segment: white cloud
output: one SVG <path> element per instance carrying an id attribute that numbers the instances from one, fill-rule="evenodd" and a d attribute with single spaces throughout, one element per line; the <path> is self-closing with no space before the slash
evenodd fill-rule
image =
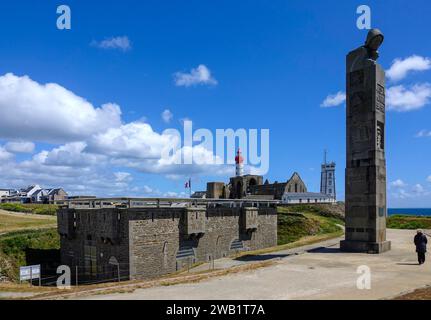
<path id="1" fill-rule="evenodd" d="M 139 185 L 128 171 L 133 170 L 145 173 L 163 174 L 166 178 L 203 175 L 224 175 L 233 173 L 233 166 L 214 165 L 215 157 L 212 151 L 201 145 L 190 147 L 181 147 L 181 135 L 178 131 L 166 130 L 161 133 L 155 132 L 149 124 L 142 121 L 122 123 L 120 107 L 110 104 L 96 108 L 84 99 L 56 84 L 39 84 L 26 76 L 18 77 L 10 73 L 0 77 L 0 139 L 12 139 L 4 146 L 0 146 L 0 185 L 17 188 L 36 183 L 48 187 L 62 187 L 72 194 L 91 194 L 103 196 L 123 196 L 164 195 L 161 191 L 145 185 Z M 35 142 L 43 142 L 43 150 L 23 160 L 15 158 L 14 152 L 35 152 Z M 192 164 L 184 164 L 183 159 L 192 155 L 194 160 Z M 168 148 L 173 147 L 172 152 L 167 155 L 163 153 Z"/>
<path id="2" fill-rule="evenodd" d="M 13 158 L 13 154 L 12 154 L 6 150 L 6 149 L 1 146 L 0 147 L 0 163 L 11 159 Z"/>
<path id="3" fill-rule="evenodd" d="M 45 165 L 56 166 L 81 167 L 85 166 L 98 165 L 102 165 L 106 158 L 102 155 L 93 154 L 85 152 L 87 145 L 85 142 L 73 142 L 60 146 L 49 151 L 43 151 L 35 156 L 39 158 Z"/>
<path id="4" fill-rule="evenodd" d="M 423 71 L 427 70 L 431 68 L 431 59 L 421 56 L 413 55 L 402 60 L 399 58 L 394 60 L 389 70 L 386 71 L 386 74 L 389 79 L 393 81 L 397 81 L 401 80 L 406 77 L 409 72 L 416 71 Z"/>
<path id="5" fill-rule="evenodd" d="M 133 179 L 132 175 L 128 172 L 115 172 L 114 175 L 117 182 L 127 182 L 132 180 Z"/>
<path id="6" fill-rule="evenodd" d="M 398 188 L 406 187 L 408 185 L 404 183 L 401 179 L 398 179 L 396 180 L 390 183 L 392 184 L 389 184 L 393 187 Z"/>
<path id="7" fill-rule="evenodd" d="M 144 185 L 143 188 L 142 187 L 144 193 L 146 194 L 150 194 L 154 193 L 154 190 L 150 187 L 146 185 Z"/>
<path id="8" fill-rule="evenodd" d="M 424 187 L 420 184 L 416 184 L 413 188 L 413 192 L 417 194 L 423 194 L 425 191 Z"/>
<path id="9" fill-rule="evenodd" d="M 131 49 L 132 47 L 131 43 L 128 37 L 126 36 L 120 36 L 118 37 L 113 37 L 100 41 L 94 41 L 90 44 L 92 45 L 103 49 L 118 49 L 123 51 L 127 51 Z"/>
<path id="10" fill-rule="evenodd" d="M 163 196 L 169 198 L 184 198 L 188 197 L 188 193 L 187 195 L 186 192 L 178 192 L 171 191 L 164 193 Z"/>
<path id="11" fill-rule="evenodd" d="M 35 144 L 33 142 L 21 141 L 12 141 L 7 143 L 6 142 L 5 149 L 8 151 L 12 153 L 31 153 L 33 152 L 35 148 Z"/>
<path id="12" fill-rule="evenodd" d="M 407 199 L 412 197 L 412 195 L 405 190 L 403 189 L 398 189 L 397 192 L 395 192 L 391 194 L 394 198 L 401 199 Z"/>
<path id="13" fill-rule="evenodd" d="M 430 196 L 431 192 L 427 190 L 420 184 L 415 184 L 415 185 L 411 187 L 409 191 L 408 190 L 407 192 L 405 188 L 397 188 L 397 190 L 391 194 L 394 198 L 400 199 L 404 199 L 419 198 L 425 196 Z"/>
<path id="14" fill-rule="evenodd" d="M 431 96 L 431 85 L 428 83 L 421 84 L 416 84 L 408 88 L 401 85 L 390 87 L 387 91 L 387 96 L 386 98 L 388 110 L 392 110 L 400 112 L 410 111 L 419 109 L 423 107 L 429 103 Z"/>
<path id="15" fill-rule="evenodd" d="M 427 181 L 430 182 L 431 182 L 431 175 L 427 177 Z"/>
<path id="16" fill-rule="evenodd" d="M 335 94 L 332 95 L 328 95 L 323 102 L 322 101 L 321 107 L 325 108 L 329 107 L 333 107 L 338 106 L 345 102 L 346 98 L 346 96 L 345 92 L 340 91 Z"/>
<path id="17" fill-rule="evenodd" d="M 171 123 L 169 122 L 173 119 L 173 115 L 171 111 L 167 109 L 163 111 L 161 115 L 162 118 L 165 123 Z"/>
<path id="18" fill-rule="evenodd" d="M 161 157 L 162 150 L 168 145 L 180 143 L 178 142 L 177 137 L 167 134 L 160 134 L 154 131 L 149 124 L 140 122 L 134 122 L 125 124 L 117 128 L 111 128 L 103 133 L 97 134 L 90 139 L 87 151 L 107 155 L 111 157 L 118 158 L 145 159 L 157 159 Z"/>
<path id="19" fill-rule="evenodd" d="M 60 142 L 80 140 L 98 132 L 104 131 L 109 128 L 121 125 L 121 111 L 119 105 L 108 103 L 96 108 L 83 98 L 55 83 L 40 84 L 32 80 L 27 76 L 19 77 L 9 73 L 0 77 L 0 138 L 24 139 L 33 141 L 54 142 Z"/>
<path id="20" fill-rule="evenodd" d="M 431 137 L 431 130 L 422 130 L 418 132 L 418 133 L 414 136 L 419 138 L 424 137 Z"/>
<path id="21" fill-rule="evenodd" d="M 193 68 L 190 73 L 186 73 L 178 72 L 174 74 L 175 82 L 176 86 L 183 86 L 188 87 L 196 85 L 217 85 L 217 80 L 211 76 L 211 72 L 205 65 L 201 64 L 197 68 Z"/>

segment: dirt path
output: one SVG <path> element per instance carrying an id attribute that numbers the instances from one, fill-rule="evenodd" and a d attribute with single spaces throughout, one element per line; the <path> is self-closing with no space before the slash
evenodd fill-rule
<path id="1" fill-rule="evenodd" d="M 431 270 L 430 263 L 420 266 L 416 262 L 416 255 L 411 242 L 415 232 L 407 230 L 388 230 L 388 239 L 392 241 L 392 250 L 379 255 L 340 253 L 338 246 L 322 246 L 318 244 L 303 254 L 283 256 L 283 252 L 271 253 L 278 258 L 273 264 L 262 268 L 223 276 L 212 277 L 196 283 L 183 283 L 175 285 L 145 288 L 123 293 L 100 294 L 79 298 L 86 299 L 225 299 L 231 300 L 243 299 L 388 299 L 424 286 L 431 283 Z M 367 266 L 371 273 L 371 289 L 358 289 L 357 282 L 359 275 L 357 271 L 359 266 Z"/>

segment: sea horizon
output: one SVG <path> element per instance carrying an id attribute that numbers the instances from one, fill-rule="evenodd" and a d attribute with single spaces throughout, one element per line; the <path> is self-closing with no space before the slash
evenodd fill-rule
<path id="1" fill-rule="evenodd" d="M 388 208 L 388 215 L 404 214 L 405 215 L 425 216 L 431 216 L 431 208 Z"/>

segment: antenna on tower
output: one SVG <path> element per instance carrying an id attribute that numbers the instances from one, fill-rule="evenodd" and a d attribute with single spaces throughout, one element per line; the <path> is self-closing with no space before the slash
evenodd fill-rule
<path id="1" fill-rule="evenodd" d="M 328 150 L 324 149 L 324 163 L 326 166 L 327 162 L 327 151 Z"/>

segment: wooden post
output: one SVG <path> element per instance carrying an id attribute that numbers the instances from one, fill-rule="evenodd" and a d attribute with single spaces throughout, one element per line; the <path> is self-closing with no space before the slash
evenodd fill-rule
<path id="1" fill-rule="evenodd" d="M 75 276 L 76 280 L 75 286 L 78 287 L 78 266 L 77 264 L 75 269 L 76 269 L 75 273 L 76 272 Z"/>
<path id="2" fill-rule="evenodd" d="M 120 282 L 120 266 L 118 262 L 117 266 L 118 276 L 118 282 Z"/>

